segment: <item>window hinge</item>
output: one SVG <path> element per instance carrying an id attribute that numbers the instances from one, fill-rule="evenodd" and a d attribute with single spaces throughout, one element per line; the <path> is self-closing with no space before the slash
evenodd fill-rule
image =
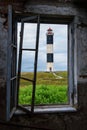
<path id="1" fill-rule="evenodd" d="M 75 96 L 77 92 L 76 93 L 76 88 L 74 86 L 72 94 L 73 98 Z"/>
<path id="2" fill-rule="evenodd" d="M 76 98 L 77 93 L 76 88 L 74 88 L 72 93 L 71 96 L 73 103 L 73 105 Z"/>
<path id="3" fill-rule="evenodd" d="M 73 28 L 71 28 L 71 32 L 73 35 L 74 31 Z"/>
<path id="4" fill-rule="evenodd" d="M 72 101 L 74 98 L 74 89 L 71 95 Z"/>

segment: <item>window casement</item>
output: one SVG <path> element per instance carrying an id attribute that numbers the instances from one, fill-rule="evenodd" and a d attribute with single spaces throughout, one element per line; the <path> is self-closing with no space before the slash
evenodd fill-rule
<path id="1" fill-rule="evenodd" d="M 10 119 L 15 111 L 16 110 L 21 110 L 22 113 L 22 111 L 25 113 L 31 114 L 38 113 L 42 113 L 61 112 L 66 112 L 76 111 L 77 103 L 77 67 L 76 69 L 77 65 L 76 56 L 77 56 L 76 52 L 77 47 L 76 46 L 76 37 L 75 22 L 76 18 L 73 16 L 54 16 L 54 18 L 52 18 L 53 16 L 39 15 L 24 17 L 24 18 L 20 16 L 21 17 L 17 19 L 13 16 L 17 16 L 15 15 L 14 14 L 12 10 L 12 6 L 8 6 L 8 52 L 7 74 L 7 89 L 6 93 L 7 93 L 6 97 L 7 101 L 6 108 L 6 120 L 10 120 Z M 40 27 L 40 23 L 46 23 L 67 24 L 68 26 L 68 76 L 69 74 L 68 79 L 69 93 L 68 91 L 69 97 L 69 104 L 65 105 L 51 105 L 35 106 L 35 99 L 36 83 L 37 65 L 38 54 L 39 40 Z M 34 67 L 34 76 L 33 80 L 26 78 L 22 77 L 21 75 L 21 71 L 22 53 L 24 51 L 35 52 Z M 20 79 L 22 79 L 32 82 L 33 86 L 32 87 L 32 100 L 31 105 L 27 106 L 19 105 L 18 103 L 18 99 L 19 89 Z M 23 43 L 24 25 L 26 23 L 35 23 L 37 24 L 36 39 L 36 45 L 35 49 L 23 48 Z M 17 22 L 20 22 L 21 24 L 20 41 L 19 54 L 18 67 L 18 71 L 17 68 Z M 50 39 L 49 38 L 48 45 L 50 41 Z M 20 20 L 20 21 L 17 20 L 21 19 Z M 51 58 L 50 56 L 49 60 Z"/>
<path id="2" fill-rule="evenodd" d="M 9 120 L 12 116 L 14 112 L 16 109 L 16 100 L 17 90 L 16 85 L 17 77 L 16 68 L 16 64 L 13 63 L 16 63 L 17 59 L 17 41 L 16 43 L 17 39 L 17 35 L 16 37 L 17 32 L 16 27 L 17 29 L 17 25 L 14 19 L 15 19 L 12 12 L 12 6 L 9 5 L 8 8 L 8 39 L 7 54 L 7 58 L 8 56 L 7 63 L 7 80 L 6 95 L 6 101 L 7 99 L 6 104 L 7 102 L 6 107 L 6 120 Z"/>

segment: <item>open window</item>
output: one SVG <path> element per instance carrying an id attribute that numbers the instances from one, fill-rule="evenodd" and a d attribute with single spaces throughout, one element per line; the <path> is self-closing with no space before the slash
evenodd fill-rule
<path id="1" fill-rule="evenodd" d="M 16 94 L 17 96 L 16 90 L 18 89 L 16 89 L 17 73 L 16 74 L 17 70 L 16 72 L 17 67 L 16 69 L 17 63 L 16 65 L 17 59 L 17 34 L 16 36 L 17 32 L 17 24 L 15 20 L 13 11 L 12 10 L 12 6 L 9 5 L 8 8 L 8 39 L 7 54 L 7 58 L 8 56 L 7 61 L 7 86 L 6 90 L 7 88 L 6 95 L 6 117 L 8 121 L 12 116 L 14 112 L 16 109 Z"/>
<path id="2" fill-rule="evenodd" d="M 32 90 L 31 94 L 32 92 L 31 101 L 30 108 L 31 106 L 30 110 L 28 110 L 24 107 L 23 106 L 19 106 L 18 101 L 19 93 L 16 95 L 18 95 L 17 100 L 17 105 L 22 109 L 26 111 L 30 111 L 28 112 L 33 113 L 34 111 L 35 94 L 36 84 L 36 80 L 37 66 L 38 51 L 39 41 L 39 35 L 40 25 L 39 16 L 30 16 L 32 17 L 23 18 L 21 21 L 21 26 L 20 41 L 19 54 L 18 67 L 18 71 L 17 86 L 19 92 L 20 80 L 21 79 L 22 79 L 28 82 L 30 83 L 28 84 L 32 84 Z M 23 40 L 24 34 L 23 36 L 24 30 L 24 26 L 25 22 L 29 22 L 28 23 L 32 21 L 32 20 L 36 20 L 37 24 L 37 28 L 35 34 L 36 32 L 35 45 L 33 48 L 24 48 L 23 45 Z M 21 76 L 21 72 L 22 60 L 22 55 L 24 51 L 30 52 L 29 53 L 30 55 L 33 51 L 33 56 L 32 61 L 33 59 L 33 75 L 32 79 L 30 78 Z"/>
<path id="3" fill-rule="evenodd" d="M 9 24 L 9 32 L 8 56 L 8 71 L 7 90 L 7 119 L 9 120 L 13 113 L 15 109 L 19 109 L 26 113 L 30 114 L 35 113 L 45 113 L 63 111 L 73 111 L 77 110 L 75 108 L 77 105 L 77 87 L 76 60 L 76 49 L 75 30 L 75 19 L 76 18 L 68 16 L 70 17 L 65 16 L 63 19 L 63 16 L 57 18 L 57 16 L 51 17 L 52 16 L 35 15 L 22 18 L 20 17 L 21 20 L 19 21 L 15 21 L 13 18 L 12 8 L 13 7 L 9 6 L 8 18 Z M 68 99 L 67 103 L 63 104 L 57 104 L 57 102 L 53 104 L 39 104 L 37 105 L 35 101 L 36 96 L 35 96 L 37 89 L 37 87 L 36 86 L 38 81 L 36 80 L 38 76 L 39 73 L 37 73 L 38 61 L 38 56 L 42 56 L 40 55 L 38 55 L 39 41 L 40 30 L 40 26 L 45 25 L 50 23 L 51 24 L 63 24 L 67 25 L 67 70 L 67 74 L 68 78 L 67 82 L 68 90 L 67 88 L 68 94 L 67 99 Z M 30 98 L 31 102 L 28 104 L 27 102 L 27 105 L 19 103 L 20 84 L 21 84 L 23 79 L 25 81 L 30 85 L 31 92 L 30 90 L 31 97 Z M 35 39 L 31 37 L 29 38 L 33 40 L 34 40 L 35 45 L 31 47 L 24 47 L 24 32 L 26 24 L 27 22 L 27 24 L 31 23 L 30 24 L 32 23 L 32 26 L 35 26 L 35 30 L 33 35 L 35 35 Z M 26 54 L 25 56 L 32 55 L 32 63 L 33 70 L 32 68 L 33 73 L 29 73 L 29 75 L 28 76 L 24 74 L 21 73 L 22 68 L 23 56 L 24 52 Z M 21 27 L 20 38 L 19 50 L 18 67 L 17 64 L 17 22 L 20 22 Z M 53 62 L 53 54 L 47 54 L 48 60 L 48 62 Z M 52 77 L 54 74 L 54 78 L 56 76 L 59 76 L 55 74 L 57 73 L 50 73 L 52 70 L 52 65 L 51 68 L 48 64 L 49 68 L 49 74 L 52 74 Z M 53 39 L 53 38 L 54 37 L 50 36 L 52 42 Z M 49 38 L 48 43 L 50 43 L 50 39 Z M 29 66 L 31 67 L 30 64 L 29 62 Z M 48 52 L 50 50 L 49 48 Z M 60 74 L 59 77 L 61 77 Z M 44 87 L 41 88 L 44 89 Z"/>

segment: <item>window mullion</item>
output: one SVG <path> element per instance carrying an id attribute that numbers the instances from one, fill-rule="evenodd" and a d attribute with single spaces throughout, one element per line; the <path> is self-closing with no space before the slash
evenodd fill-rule
<path id="1" fill-rule="evenodd" d="M 69 77 L 69 81 L 68 79 L 69 85 L 69 95 L 70 105 L 73 105 L 73 93 L 74 95 L 73 91 L 74 93 L 73 89 L 73 85 L 74 81 L 73 76 L 74 72 L 73 74 L 74 70 L 74 62 L 73 64 L 74 60 L 73 53 L 74 53 L 74 49 L 73 36 L 73 23 L 72 21 L 69 25 L 69 32 L 68 30 L 69 38 L 68 51 L 68 67 L 69 71 L 68 69 Z"/>
<path id="2" fill-rule="evenodd" d="M 34 112 L 34 108 L 35 98 L 36 84 L 36 80 L 37 72 L 37 68 L 38 56 L 38 52 L 39 44 L 39 40 L 40 26 L 40 16 L 38 16 L 37 30 L 36 39 L 36 46 L 35 57 L 34 70 L 34 80 L 33 85 L 32 98 L 31 110 L 32 114 Z"/>
<path id="3" fill-rule="evenodd" d="M 76 34 L 77 34 L 76 31 L 78 19 L 75 15 L 74 22 L 74 26 L 73 24 L 74 32 L 73 36 L 74 46 L 74 89 L 73 87 L 74 95 L 74 106 L 78 107 L 77 106 L 77 47 Z"/>

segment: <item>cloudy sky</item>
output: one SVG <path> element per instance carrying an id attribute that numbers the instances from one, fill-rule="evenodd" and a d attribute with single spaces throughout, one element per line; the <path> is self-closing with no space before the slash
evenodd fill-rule
<path id="1" fill-rule="evenodd" d="M 54 35 L 53 49 L 54 51 L 54 71 L 65 70 L 67 70 L 67 25 L 51 24 L 41 24 L 40 27 L 40 34 L 39 45 L 38 66 L 38 71 L 46 71 L 46 34 L 47 30 L 49 27 L 53 29 Z M 23 44 L 23 48 L 30 48 L 34 49 L 35 48 L 36 32 L 36 26 L 37 28 L 36 24 L 32 24 L 26 23 L 24 26 L 24 31 Z M 34 69 L 34 62 L 35 52 L 23 51 L 22 62 L 22 72 L 26 72 L 33 71 Z M 20 30 L 20 22 L 18 25 L 18 45 L 20 40 L 19 34 Z"/>

